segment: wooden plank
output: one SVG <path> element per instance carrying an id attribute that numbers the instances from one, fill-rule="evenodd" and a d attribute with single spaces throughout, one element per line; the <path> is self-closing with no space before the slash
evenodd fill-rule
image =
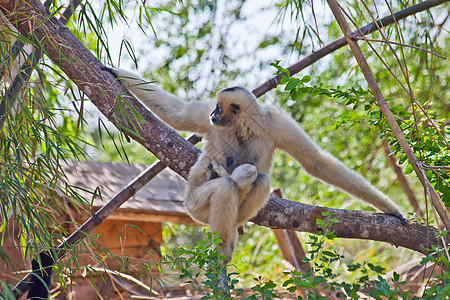
<path id="1" fill-rule="evenodd" d="M 201 226 L 203 225 L 193 220 L 189 215 L 185 214 L 165 214 L 154 212 L 138 211 L 134 212 L 118 210 L 107 219 L 116 220 L 123 220 L 128 221 L 137 220 L 147 222 L 161 222 L 159 223 L 170 222 L 180 224 Z"/>
<path id="2" fill-rule="evenodd" d="M 126 208 L 118 208 L 107 220 L 119 220 L 132 222 L 136 221 L 153 222 L 165 223 L 166 222 L 189 225 L 201 226 L 204 225 L 195 221 L 187 214 L 183 212 L 170 212 L 164 211 L 142 210 L 138 210 Z M 87 220 L 90 216 L 90 214 L 84 211 L 77 212 L 73 209 L 71 213 L 75 218 L 77 222 L 82 223 Z M 90 213 L 95 213 L 101 207 L 93 207 Z"/>

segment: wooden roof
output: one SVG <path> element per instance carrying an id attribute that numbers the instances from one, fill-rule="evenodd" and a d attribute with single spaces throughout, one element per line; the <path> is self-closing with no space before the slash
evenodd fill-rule
<path id="1" fill-rule="evenodd" d="M 183 203 L 184 191 L 184 179 L 170 169 L 166 168 L 119 208 L 110 219 L 132 219 L 164 222 L 168 221 L 192 224 L 194 223 L 186 213 Z M 104 205 L 139 174 L 146 169 L 147 165 L 120 163 L 110 163 L 70 161 L 63 168 L 70 184 L 86 190 L 87 191 L 79 190 L 80 194 L 89 201 L 93 197 L 92 193 L 98 188 L 101 192 L 101 197 L 95 197 L 93 203 L 93 211 L 95 211 Z"/>

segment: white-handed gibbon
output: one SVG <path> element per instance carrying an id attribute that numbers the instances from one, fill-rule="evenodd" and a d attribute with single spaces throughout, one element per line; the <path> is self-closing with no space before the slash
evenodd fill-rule
<path id="1" fill-rule="evenodd" d="M 224 241 L 220 246 L 222 252 L 230 262 L 237 240 L 237 228 L 253 217 L 267 202 L 270 190 L 270 182 L 269 177 L 272 165 L 272 158 L 275 150 L 279 149 L 293 156 L 309 174 L 325 182 L 333 185 L 351 195 L 365 201 L 383 212 L 396 216 L 404 223 L 399 207 L 384 194 L 373 186 L 362 177 L 348 168 L 336 158 L 320 149 L 299 126 L 294 120 L 275 107 L 261 105 L 252 93 L 241 87 L 233 87 L 219 91 L 216 95 L 217 101 L 183 101 L 152 84 L 148 83 L 127 71 L 119 69 L 107 69 L 120 79 L 131 92 L 162 120 L 177 130 L 194 132 L 203 136 L 205 141 L 203 152 L 195 165 L 191 169 L 187 183 L 185 199 L 185 207 L 192 218 L 210 226 L 210 231 L 219 231 L 219 237 Z"/>

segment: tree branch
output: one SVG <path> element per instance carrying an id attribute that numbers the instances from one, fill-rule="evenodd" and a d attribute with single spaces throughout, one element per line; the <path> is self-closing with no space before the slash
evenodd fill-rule
<path id="1" fill-rule="evenodd" d="M 426 254 L 431 245 L 440 245 L 440 238 L 438 230 L 433 227 L 427 227 L 421 224 L 415 222 L 411 224 L 402 225 L 399 219 L 386 214 L 363 211 L 336 209 L 309 205 L 280 198 L 271 195 L 270 201 L 251 221 L 258 225 L 273 228 L 289 229 L 301 232 L 319 233 L 324 230 L 316 224 L 316 220 L 321 219 L 326 220 L 322 213 L 329 211 L 333 218 L 337 218 L 339 222 L 327 228 L 327 230 L 334 231 L 336 237 L 341 238 L 364 239 L 369 240 L 380 241 L 407 248 L 421 253 Z"/>

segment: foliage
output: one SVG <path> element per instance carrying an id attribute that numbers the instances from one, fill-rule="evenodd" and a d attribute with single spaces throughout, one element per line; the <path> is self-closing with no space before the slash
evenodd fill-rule
<path id="1" fill-rule="evenodd" d="M 200 290 L 202 293 L 207 292 L 201 299 L 230 299 L 230 290 L 234 290 L 238 280 L 234 278 L 235 273 L 227 274 L 226 266 L 222 262 L 227 258 L 219 253 L 219 244 L 223 241 L 218 238 L 218 232 L 208 232 L 206 241 L 202 240 L 193 248 L 187 247 L 180 247 L 175 253 L 176 258 L 171 259 L 171 263 L 174 268 L 180 271 L 179 279 L 184 280 L 191 286 L 201 286 Z M 242 290 L 238 289 L 236 296 L 242 294 Z"/>
<path id="2" fill-rule="evenodd" d="M 199 242 L 194 248 L 188 247 L 179 247 L 175 254 L 175 258 L 168 257 L 164 263 L 170 263 L 180 272 L 179 279 L 185 281 L 192 288 L 203 295 L 202 299 L 228 299 L 232 297 L 240 297 L 247 300 L 256 299 L 270 299 L 279 298 L 287 291 L 293 293 L 299 290 L 306 291 L 306 299 L 328 299 L 328 295 L 334 292 L 339 298 L 354 299 L 359 299 L 364 296 L 371 297 L 375 299 L 420 299 L 405 287 L 406 282 L 400 280 L 400 275 L 394 271 L 391 278 L 387 279 L 385 275 L 385 268 L 367 262 L 348 265 L 348 272 L 359 273 L 359 277 L 353 282 L 349 280 L 341 281 L 335 281 L 338 275 L 332 265 L 337 261 L 343 260 L 343 256 L 334 251 L 327 248 L 327 242 L 335 239 L 335 235 L 328 229 L 332 224 L 340 222 L 327 211 L 322 213 L 323 217 L 316 219 L 317 225 L 324 230 L 319 234 L 309 234 L 309 240 L 310 250 L 304 260 L 311 264 L 311 271 L 302 272 L 296 270 L 283 272 L 286 276 L 283 282 L 279 285 L 273 281 L 259 276 L 254 278 L 254 285 L 246 291 L 237 287 L 239 273 L 231 273 L 227 275 L 217 249 L 221 241 L 215 233 L 207 233 L 207 240 Z M 422 299 L 444 299 L 450 296 L 448 271 L 438 275 L 430 282 L 430 287 L 423 292 Z M 422 259 L 421 266 L 430 263 L 444 263 L 447 267 L 450 265 L 444 251 L 433 246 L 433 252 L 426 257 Z M 220 278 L 226 279 L 225 289 Z M 299 295 L 297 299 L 303 299 Z"/>

